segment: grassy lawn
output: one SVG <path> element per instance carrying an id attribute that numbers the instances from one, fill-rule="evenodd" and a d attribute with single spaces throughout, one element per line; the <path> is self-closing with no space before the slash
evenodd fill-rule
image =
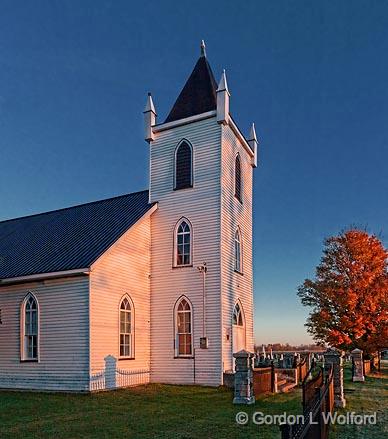
<path id="1" fill-rule="evenodd" d="M 287 394 L 266 396 L 259 397 L 254 407 L 232 406 L 232 392 L 223 388 L 194 387 L 159 385 L 153 385 L 90 395 L 48 394 L 38 393 L 0 392 L 0 438 L 72 438 L 169 438 L 218 438 L 222 439 L 233 438 L 256 438 L 271 439 L 280 437 L 279 427 L 275 426 L 257 426 L 251 423 L 244 426 L 236 425 L 235 414 L 241 410 L 251 413 L 258 410 L 268 413 L 298 413 L 301 408 L 299 391 Z"/>
<path id="2" fill-rule="evenodd" d="M 333 425 L 330 439 L 382 439 L 388 437 L 388 361 L 382 363 L 382 370 L 380 374 L 377 373 L 367 376 L 364 383 L 352 382 L 351 377 L 351 371 L 350 367 L 345 368 L 345 379 L 344 386 L 345 390 L 346 406 L 345 410 L 340 410 L 339 413 L 354 412 L 358 414 L 368 414 L 377 413 L 377 424 L 360 426 L 354 425 Z"/>
<path id="3" fill-rule="evenodd" d="M 286 394 L 259 396 L 254 407 L 232 406 L 232 391 L 222 388 L 217 389 L 204 387 L 157 385 L 146 386 L 90 395 L 56 394 L 10 392 L 0 392 L 0 438 L 67 438 L 71 439 L 82 438 L 163 438 L 174 439 L 209 438 L 232 439 L 243 438 L 280 439 L 280 432 L 278 426 L 257 426 L 251 422 L 243 426 L 237 425 L 235 418 L 236 412 L 245 411 L 251 414 L 255 411 L 261 411 L 265 414 L 296 414 L 301 413 L 301 395 L 299 390 Z M 334 426 L 330 439 L 381 439 L 388 436 L 386 431 L 388 398 L 386 385 L 388 376 L 369 376 L 365 383 L 351 383 L 349 367 L 345 372 L 346 410 L 361 413 L 378 411 L 378 426 Z"/>

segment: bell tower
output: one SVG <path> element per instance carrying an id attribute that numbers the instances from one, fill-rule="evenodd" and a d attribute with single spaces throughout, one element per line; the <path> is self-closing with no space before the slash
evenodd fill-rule
<path id="1" fill-rule="evenodd" d="M 247 140 L 230 115 L 229 107 L 230 93 L 224 69 L 217 85 L 206 55 L 205 44 L 202 40 L 199 59 L 164 122 L 157 124 L 155 106 L 149 93 L 144 113 L 145 140 L 150 144 L 150 202 L 158 202 L 158 208 L 151 218 L 151 380 L 155 382 L 218 385 L 223 384 L 223 373 L 233 368 L 233 352 L 242 348 L 253 351 L 252 217 L 252 187 L 253 169 L 257 164 L 257 139 L 253 125 Z"/>

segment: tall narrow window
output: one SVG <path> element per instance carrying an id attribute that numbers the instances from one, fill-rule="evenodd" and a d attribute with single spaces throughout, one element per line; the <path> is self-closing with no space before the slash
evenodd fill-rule
<path id="1" fill-rule="evenodd" d="M 242 191 L 241 172 L 241 162 L 240 157 L 241 156 L 237 155 L 235 161 L 235 196 L 241 203 L 242 201 Z"/>
<path id="2" fill-rule="evenodd" d="M 246 332 L 244 315 L 242 306 L 239 300 L 235 305 L 232 316 L 232 353 L 240 352 L 242 350 L 246 350 Z M 233 368 L 235 371 L 235 361 L 233 358 Z"/>
<path id="3" fill-rule="evenodd" d="M 176 228 L 175 247 L 175 266 L 184 266 L 191 265 L 192 238 L 192 234 L 191 227 L 189 221 L 185 219 L 181 219 Z"/>
<path id="4" fill-rule="evenodd" d="M 175 154 L 175 182 L 174 187 L 176 190 L 181 189 L 192 187 L 193 183 L 192 182 L 192 149 L 189 143 L 183 140 L 178 147 Z"/>
<path id="5" fill-rule="evenodd" d="M 133 340 L 134 328 L 134 315 L 133 306 L 128 298 L 129 297 L 124 297 L 121 302 L 120 307 L 120 357 L 129 358 L 134 358 L 134 344 Z"/>
<path id="6" fill-rule="evenodd" d="M 242 311 L 240 307 L 239 303 L 236 303 L 233 313 L 233 325 L 240 326 L 244 326 L 243 319 Z"/>
<path id="7" fill-rule="evenodd" d="M 178 304 L 176 310 L 176 352 L 177 356 L 192 356 L 192 312 L 190 304 L 186 298 L 182 298 Z"/>
<path id="8" fill-rule="evenodd" d="M 22 305 L 21 320 L 22 335 L 21 338 L 21 356 L 22 360 L 38 360 L 38 345 L 39 341 L 38 330 L 38 304 L 36 299 L 30 292 L 24 300 Z"/>
<path id="9" fill-rule="evenodd" d="M 235 244 L 234 253 L 234 267 L 235 271 L 242 273 L 242 262 L 241 241 L 241 234 L 239 229 L 237 229 L 235 233 L 234 244 Z"/>

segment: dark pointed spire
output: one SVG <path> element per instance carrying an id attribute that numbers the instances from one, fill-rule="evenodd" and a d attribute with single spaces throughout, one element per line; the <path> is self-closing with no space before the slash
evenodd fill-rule
<path id="1" fill-rule="evenodd" d="M 170 122 L 210 111 L 216 110 L 217 106 L 217 95 L 216 97 L 217 84 L 206 56 L 205 44 L 203 40 L 201 43 L 201 55 L 196 64 L 192 72 L 165 121 Z"/>

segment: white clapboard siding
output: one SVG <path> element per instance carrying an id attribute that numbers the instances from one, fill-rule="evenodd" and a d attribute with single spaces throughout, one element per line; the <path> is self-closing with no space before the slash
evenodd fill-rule
<path id="1" fill-rule="evenodd" d="M 222 177 L 221 181 L 222 193 L 222 258 L 221 262 L 222 272 L 222 289 L 223 341 L 223 364 L 224 370 L 232 370 L 232 315 L 235 304 L 239 299 L 243 307 L 246 327 L 246 349 L 253 352 L 253 284 L 252 261 L 252 179 L 253 169 L 251 165 L 251 159 L 242 145 L 229 126 L 222 126 Z M 243 275 L 234 272 L 234 237 L 237 227 L 241 229 L 242 244 Z M 238 152 L 241 160 L 242 192 L 242 204 L 234 196 L 235 184 L 235 159 Z M 226 334 L 231 334 L 228 341 Z"/>
<path id="2" fill-rule="evenodd" d="M 92 267 L 90 278 L 90 374 L 95 375 L 105 370 L 105 358 L 109 356 L 114 357 L 117 361 L 117 369 L 124 371 L 149 370 L 150 365 L 150 236 L 150 213 L 133 225 Z M 134 305 L 135 317 L 135 334 L 134 359 L 119 359 L 119 305 L 124 295 L 129 295 Z M 140 377 L 143 383 L 149 381 L 149 373 L 142 373 L 136 379 L 138 385 Z M 117 380 L 117 385 L 129 385 L 129 380 Z"/>
<path id="3" fill-rule="evenodd" d="M 0 327 L 0 388 L 64 391 L 87 391 L 89 387 L 89 345 L 88 338 L 89 334 L 88 319 L 89 310 L 88 306 L 89 286 L 87 276 L 76 277 L 4 286 L 0 286 L 0 307 L 2 315 L 2 323 Z M 22 301 L 28 292 L 32 292 L 38 300 L 40 313 L 39 317 L 40 337 L 40 362 L 20 362 L 20 310 Z"/>
<path id="4" fill-rule="evenodd" d="M 220 255 L 220 173 L 221 165 L 220 154 L 221 129 L 214 116 L 208 119 L 194 122 L 156 133 L 155 140 L 151 143 L 150 186 L 151 201 L 158 201 L 158 209 L 151 218 L 151 252 L 152 258 L 151 297 L 151 381 L 182 384 L 187 383 L 218 385 L 222 383 L 221 332 Z M 193 305 L 193 326 L 195 359 L 174 358 L 174 306 L 180 295 L 186 295 Z M 177 145 L 184 137 L 193 145 L 194 163 L 194 188 L 173 191 L 174 165 L 174 155 Z M 181 217 L 186 217 L 191 222 L 193 229 L 193 267 L 173 268 L 173 233 L 176 224 Z M 199 340 L 202 335 L 202 277 L 196 267 L 204 262 L 208 263 L 206 312 L 209 349 L 199 349 Z"/>

